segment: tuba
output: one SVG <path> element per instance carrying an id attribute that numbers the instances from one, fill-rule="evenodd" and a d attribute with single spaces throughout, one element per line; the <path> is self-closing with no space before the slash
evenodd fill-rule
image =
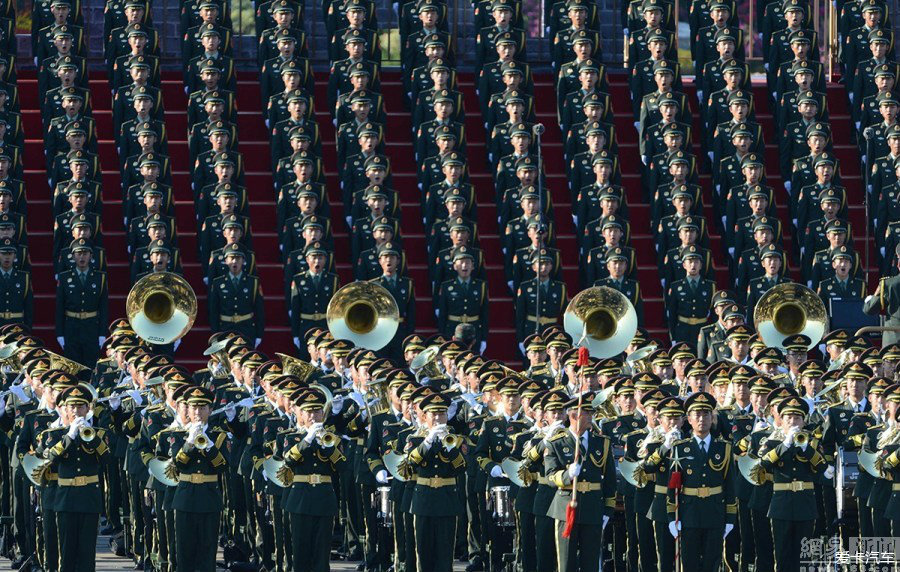
<path id="1" fill-rule="evenodd" d="M 564 329 L 573 339 L 580 340 L 576 345 L 585 345 L 593 358 L 604 358 L 615 356 L 623 352 L 631 342 L 637 330 L 637 315 L 633 306 L 626 296 L 614 289 L 603 286 L 586 288 L 578 293 L 569 303 L 564 314 Z"/>
<path id="2" fill-rule="evenodd" d="M 275 353 L 275 356 L 281 361 L 284 375 L 290 375 L 298 377 L 302 381 L 306 381 L 316 368 L 311 364 L 298 358 L 281 353 Z"/>
<path id="3" fill-rule="evenodd" d="M 337 339 L 345 339 L 357 346 L 375 351 L 384 347 L 392 340 L 400 324 L 399 308 L 391 293 L 384 287 L 374 282 L 357 281 L 341 287 L 333 296 L 326 309 L 326 319 L 329 331 Z"/>
<path id="4" fill-rule="evenodd" d="M 410 368 L 418 381 L 421 377 L 432 378 L 439 377 L 441 374 L 440 366 L 438 362 L 437 356 L 439 349 L 439 345 L 432 345 L 419 353 L 410 363 Z"/>
<path id="5" fill-rule="evenodd" d="M 783 349 L 784 338 L 800 334 L 807 336 L 812 341 L 808 349 L 817 345 L 828 329 L 828 318 L 825 306 L 817 294 L 805 286 L 794 283 L 784 283 L 775 286 L 766 292 L 758 302 L 754 311 L 754 325 L 764 343 L 769 346 Z"/>
<path id="6" fill-rule="evenodd" d="M 366 385 L 367 393 L 364 397 L 365 401 L 365 405 L 370 417 L 389 410 L 391 401 L 388 392 L 387 383 L 383 380 L 376 381 L 372 380 Z"/>
<path id="7" fill-rule="evenodd" d="M 141 338 L 152 344 L 163 345 L 172 343 L 187 334 L 194 322 L 198 309 L 197 297 L 190 285 L 182 276 L 168 272 L 150 273 L 135 284 L 127 295 L 126 306 L 126 313 L 128 320 L 136 334 Z"/>
<path id="8" fill-rule="evenodd" d="M 651 371 L 651 364 L 648 357 L 659 348 L 656 343 L 649 343 L 627 355 L 625 362 L 626 370 L 632 375 L 641 373 Z"/>

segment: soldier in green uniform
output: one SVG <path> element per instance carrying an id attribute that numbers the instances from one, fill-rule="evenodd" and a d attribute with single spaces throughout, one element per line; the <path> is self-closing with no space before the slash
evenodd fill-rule
<path id="1" fill-rule="evenodd" d="M 413 514 L 417 568 L 419 572 L 448 572 L 452 570 L 456 520 L 462 512 L 462 504 L 457 487 L 458 477 L 465 471 L 466 459 L 462 450 L 462 437 L 452 433 L 447 424 L 447 412 L 451 401 L 440 394 L 430 394 L 423 398 L 418 407 L 423 412 L 421 429 L 409 437 L 404 448 L 406 454 L 405 462 L 410 479 L 414 484 L 409 511 Z"/>
<path id="2" fill-rule="evenodd" d="M 600 571 L 602 543 L 598 541 L 615 508 L 616 474 L 611 441 L 592 425 L 594 393 L 589 392 L 565 403 L 569 424 L 568 428 L 559 427 L 548 438 L 547 449 L 544 454 L 544 467 L 549 482 L 557 489 L 547 514 L 556 521 L 557 562 L 559 571 Z M 572 522 L 567 520 L 569 510 L 574 510 Z"/>
<path id="3" fill-rule="evenodd" d="M 455 249 L 453 256 L 453 266 L 457 274 L 455 279 L 446 281 L 441 284 L 437 299 L 437 312 L 438 330 L 449 338 L 458 324 L 466 323 L 474 325 L 476 332 L 475 340 L 484 351 L 481 342 L 485 342 L 488 329 L 488 301 L 487 282 L 472 276 L 474 261 L 471 250 L 465 248 Z"/>
<path id="4" fill-rule="evenodd" d="M 284 510 L 290 513 L 292 559 L 295 570 L 309 572 L 320 572 L 329 570 L 329 559 L 334 516 L 338 513 L 338 501 L 331 483 L 345 459 L 342 449 L 340 437 L 325 429 L 325 395 L 316 388 L 298 390 L 290 396 L 294 413 L 297 418 L 298 430 L 290 433 L 284 437 L 285 477 L 282 481 L 291 483 L 283 501 Z"/>
<path id="5" fill-rule="evenodd" d="M 885 326 L 900 326 L 900 275 L 889 277 L 882 277 L 875 292 L 865 298 L 863 308 L 864 312 L 871 315 L 886 312 Z M 900 342 L 900 334 L 888 331 L 884 333 L 882 341 L 884 347 Z M 896 266 L 900 269 L 900 256 L 897 257 Z M 896 249 L 900 254 L 900 244 Z"/>
<path id="6" fill-rule="evenodd" d="M 33 304 L 33 295 L 30 272 L 16 269 L 17 244 L 10 239 L 0 240 L 0 326 L 17 323 L 21 323 L 28 327 L 32 326 Z"/>
<path id="7" fill-rule="evenodd" d="M 172 507 L 175 513 L 176 549 L 176 568 L 177 572 L 210 571 L 215 570 L 219 520 L 223 507 L 223 496 L 219 483 L 220 475 L 227 470 L 226 449 L 229 436 L 223 428 L 209 424 L 210 407 L 214 397 L 210 390 L 200 387 L 194 387 L 186 391 L 185 396 L 190 422 L 183 431 L 173 432 L 169 437 L 169 449 L 173 457 L 173 472 L 177 474 L 178 483 L 172 501 Z"/>
<path id="8" fill-rule="evenodd" d="M 305 254 L 308 270 L 294 276 L 291 283 L 290 314 L 294 343 L 302 353 L 305 349 L 300 342 L 300 335 L 313 327 L 325 327 L 325 311 L 332 296 L 339 288 L 339 279 L 337 275 L 326 271 L 325 264 L 329 252 L 318 243 L 314 243 L 306 249 Z"/>
<path id="9" fill-rule="evenodd" d="M 60 272 L 57 282 L 55 325 L 57 340 L 63 348 L 66 357 L 83 364 L 94 364 L 97 360 L 99 347 L 105 339 L 100 324 L 107 324 L 108 290 L 106 272 L 93 271 L 90 267 L 92 252 L 90 244 L 81 238 L 72 243 L 71 250 L 76 265 L 75 269 Z"/>
<path id="10" fill-rule="evenodd" d="M 486 490 L 491 491 L 496 487 L 510 487 L 511 483 L 499 464 L 512 453 L 513 444 L 513 436 L 527 429 L 528 424 L 521 412 L 521 397 L 518 391 L 518 383 L 513 377 L 504 377 L 497 382 L 495 390 L 499 396 L 499 406 L 495 416 L 489 417 L 482 424 L 478 441 L 475 448 L 475 458 L 478 465 L 488 476 Z M 489 570 L 496 571 L 502 568 L 504 554 L 513 551 L 511 531 L 499 525 L 489 514 L 487 519 L 482 523 L 488 543 L 486 549 L 489 554 Z M 514 498 L 514 491 L 511 486 L 510 498 Z"/>
<path id="11" fill-rule="evenodd" d="M 716 290 L 715 282 L 700 277 L 700 271 L 702 267 L 702 256 L 697 246 L 692 245 L 682 249 L 681 253 L 682 263 L 686 273 L 686 277 L 673 283 L 666 294 L 669 328 L 673 340 L 682 341 L 692 344 L 696 343 L 702 327 L 706 324 L 709 307 Z"/>
<path id="12" fill-rule="evenodd" d="M 214 280 L 210 287 L 209 306 L 209 323 L 213 331 L 233 330 L 239 332 L 249 340 L 254 340 L 256 346 L 261 342 L 265 327 L 264 305 L 262 288 L 258 277 L 248 275 L 244 270 L 244 255 L 238 244 L 232 244 L 226 249 L 225 260 L 229 268 L 229 273 Z"/>
<path id="13" fill-rule="evenodd" d="M 780 426 L 763 442 L 758 454 L 762 468 L 773 476 L 773 493 L 768 515 L 772 522 L 776 571 L 800 570 L 801 542 L 813 536 L 815 520 L 818 514 L 814 486 L 814 482 L 823 471 L 825 478 L 832 478 L 835 468 L 829 466 L 820 450 L 818 439 L 803 428 L 810 410 L 808 404 L 800 397 L 792 396 L 782 400 L 777 407 L 781 422 Z"/>
<path id="14" fill-rule="evenodd" d="M 517 338 L 520 343 L 520 349 L 524 355 L 524 347 L 522 343 L 527 336 L 533 333 L 539 333 L 551 325 L 557 323 L 569 301 L 565 283 L 550 278 L 554 259 L 546 249 L 541 249 L 532 256 L 532 266 L 536 277 L 521 284 L 516 294 L 516 318 Z"/>
<path id="15" fill-rule="evenodd" d="M 91 388 L 84 383 L 61 391 L 57 402 L 64 412 L 61 418 L 63 422 L 60 426 L 46 430 L 40 437 L 36 453 L 51 462 L 46 471 L 58 474 L 58 488 L 54 496 L 54 503 L 59 533 L 59 572 L 80 571 L 90 572 L 95 569 L 97 535 L 99 515 L 103 507 L 99 478 L 102 460 L 110 452 L 105 429 L 94 429 L 88 416 L 93 398 Z"/>

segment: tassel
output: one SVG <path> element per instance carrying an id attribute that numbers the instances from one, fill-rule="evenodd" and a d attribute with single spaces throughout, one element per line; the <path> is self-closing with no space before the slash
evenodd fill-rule
<path id="1" fill-rule="evenodd" d="M 576 366 L 581 367 L 589 365 L 590 361 L 590 354 L 588 348 L 581 346 L 578 350 L 578 356 Z"/>
<path id="2" fill-rule="evenodd" d="M 682 486 L 682 473 L 679 471 L 674 471 L 671 475 L 669 480 L 668 487 L 671 489 L 680 490 Z"/>
<path id="3" fill-rule="evenodd" d="M 572 501 L 568 504 L 566 508 L 566 523 L 562 534 L 564 538 L 569 538 L 574 527 L 576 514 L 576 508 L 577 502 Z"/>

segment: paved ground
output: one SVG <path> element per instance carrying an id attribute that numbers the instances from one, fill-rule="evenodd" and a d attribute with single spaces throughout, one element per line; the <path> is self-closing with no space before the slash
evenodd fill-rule
<path id="1" fill-rule="evenodd" d="M 96 572 L 120 572 L 134 569 L 131 560 L 116 556 L 110 552 L 109 548 L 108 537 L 104 536 L 99 536 L 97 546 L 97 559 Z M 357 562 L 332 561 L 331 565 L 331 569 L 335 571 L 356 571 Z M 11 570 L 10 561 L 3 559 L 0 562 L 0 570 Z M 463 571 L 465 567 L 465 563 L 456 562 L 454 566 L 454 571 Z"/>

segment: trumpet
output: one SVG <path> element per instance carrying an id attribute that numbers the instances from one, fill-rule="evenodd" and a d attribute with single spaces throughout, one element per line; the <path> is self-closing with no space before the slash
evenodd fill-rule
<path id="1" fill-rule="evenodd" d="M 794 443 L 799 446 L 806 444 L 809 440 L 809 436 L 808 432 L 804 431 L 799 431 L 794 438 Z"/>
<path id="2" fill-rule="evenodd" d="M 209 444 L 209 439 L 205 435 L 201 433 L 195 439 L 195 446 L 199 449 L 205 449 Z"/>
<path id="3" fill-rule="evenodd" d="M 83 424 L 79 429 L 79 436 L 81 440 L 86 442 L 91 441 L 96 437 L 96 430 L 89 425 Z M 86 423 L 85 418 L 79 418 L 82 422 Z"/>
<path id="4" fill-rule="evenodd" d="M 320 445 L 325 448 L 330 448 L 336 446 L 339 441 L 339 437 L 335 434 L 327 431 L 323 431 L 317 438 Z"/>
<path id="5" fill-rule="evenodd" d="M 447 449 L 451 449 L 459 447 L 462 443 L 462 438 L 457 435 L 448 433 L 442 437 L 441 442 L 443 446 Z"/>

